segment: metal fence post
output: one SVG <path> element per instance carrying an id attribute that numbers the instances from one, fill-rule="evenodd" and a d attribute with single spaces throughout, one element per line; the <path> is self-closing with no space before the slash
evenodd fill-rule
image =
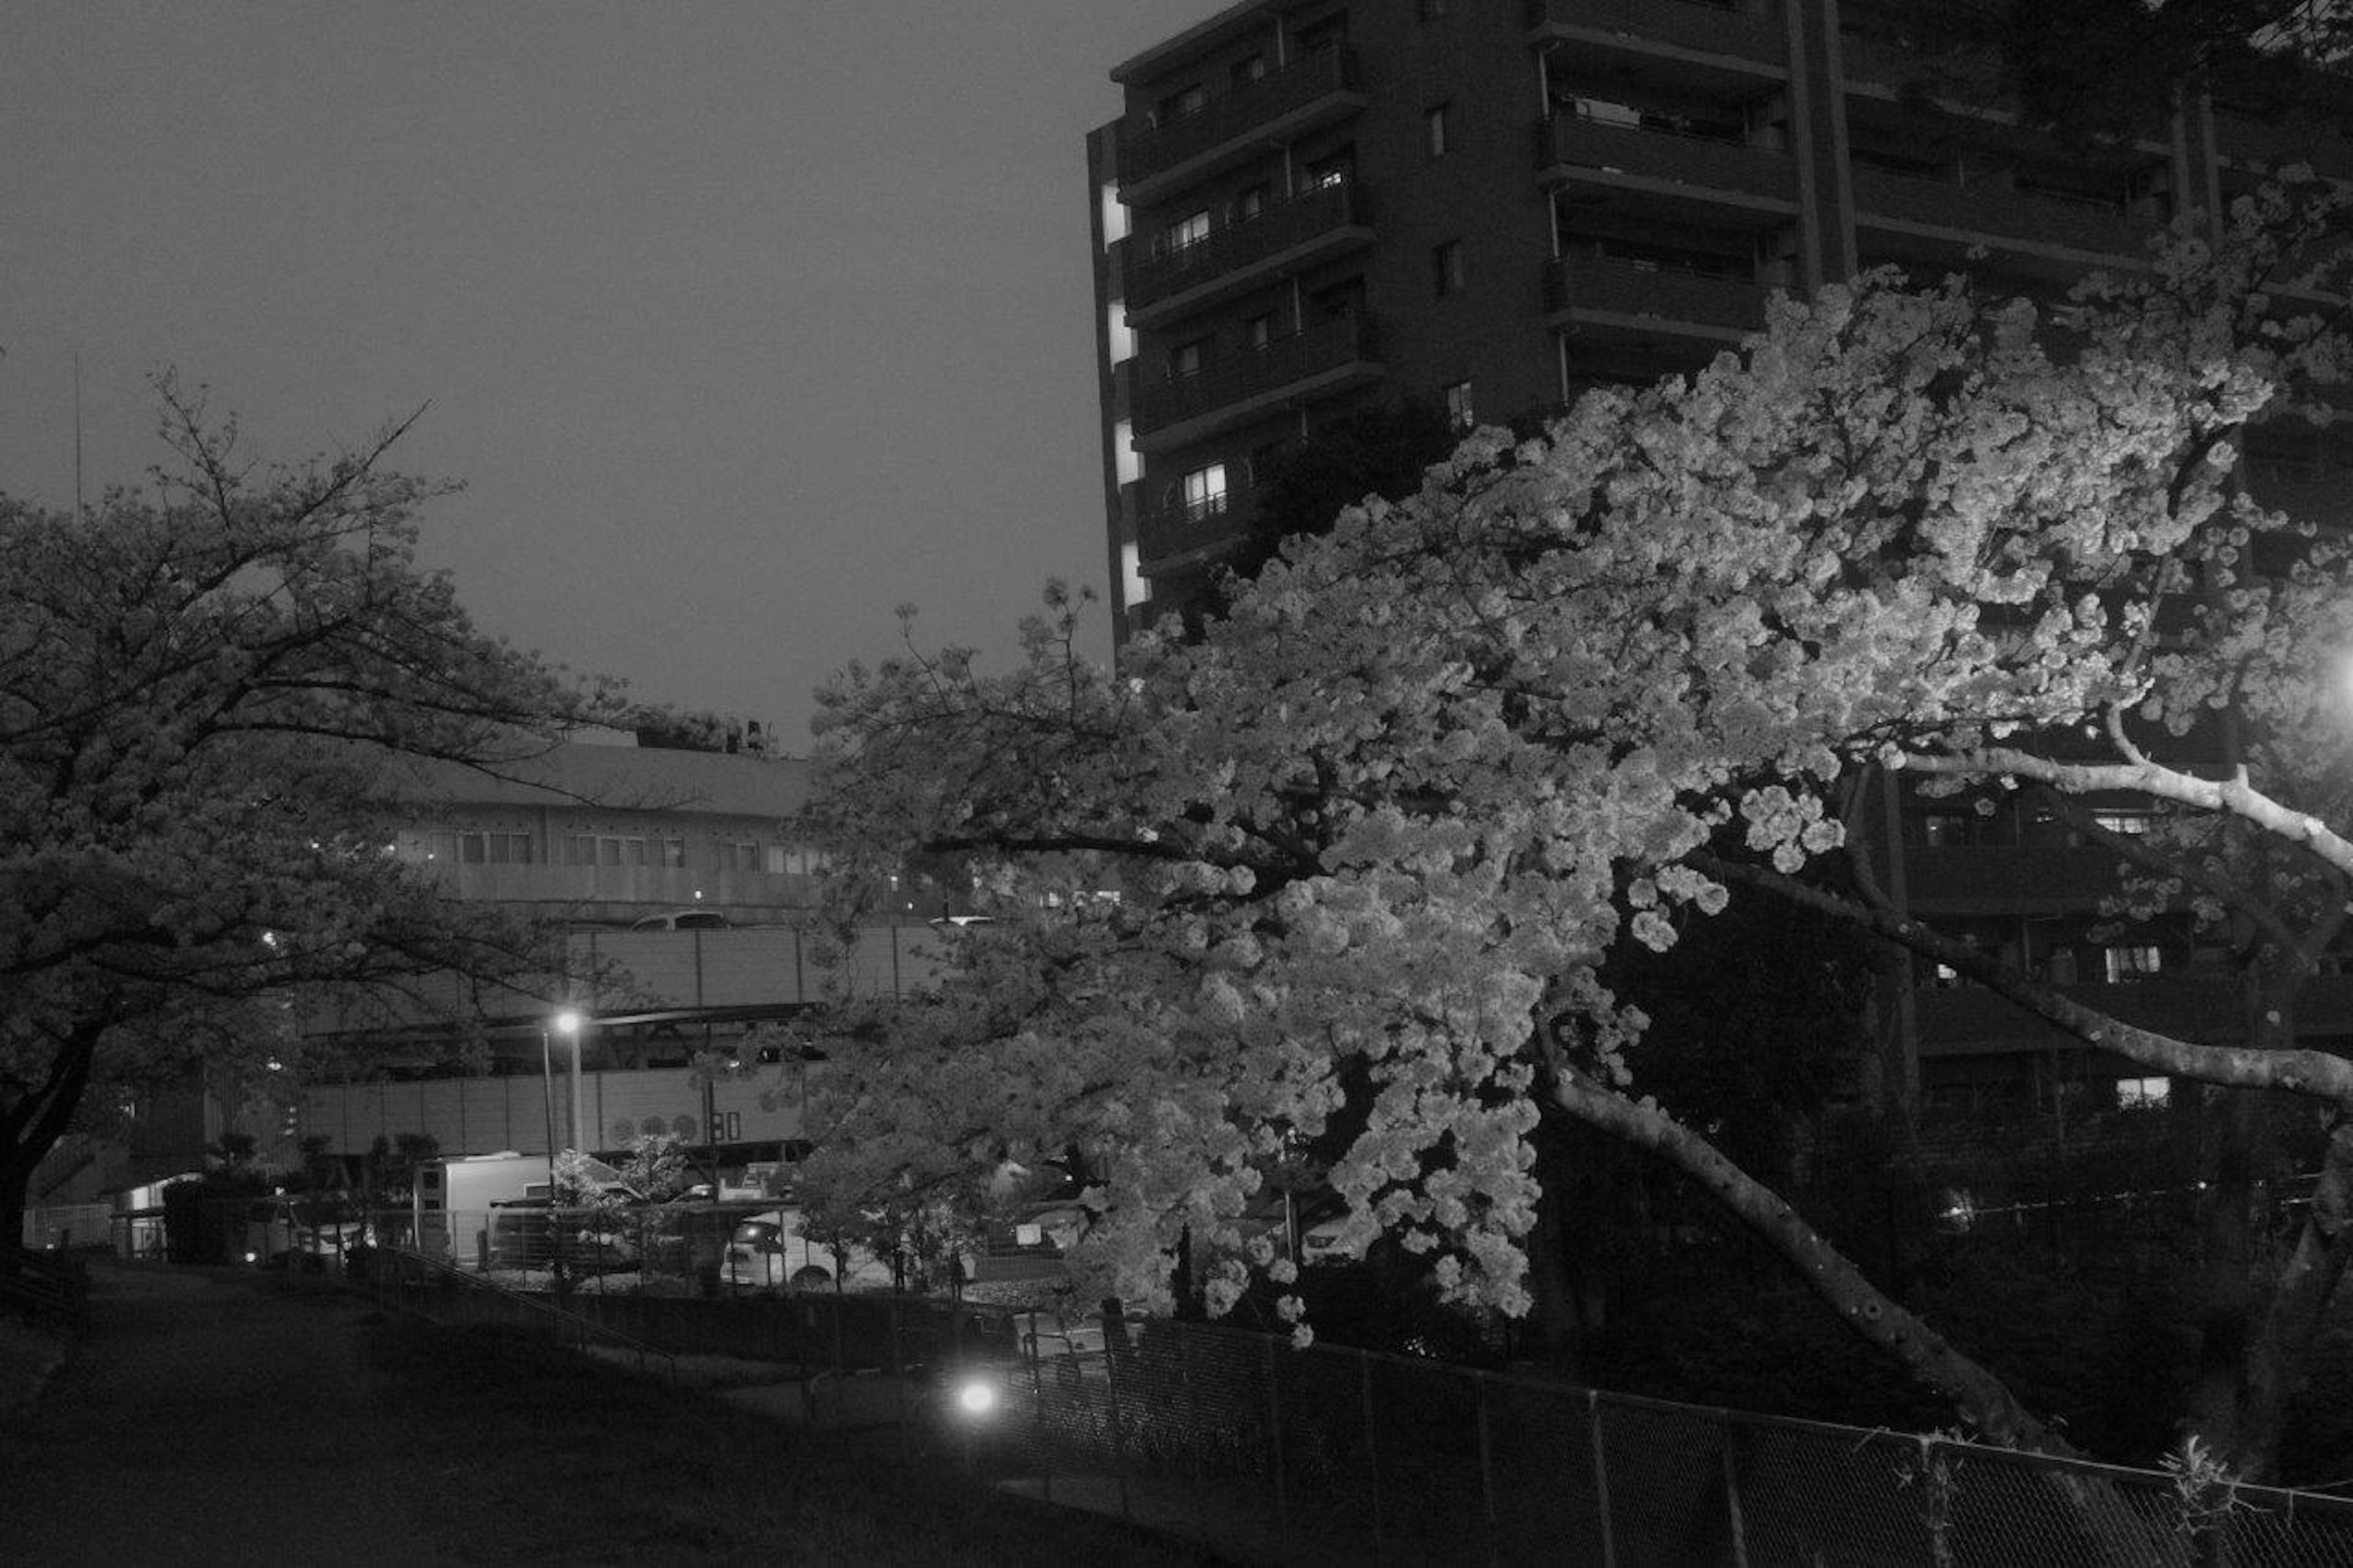
<path id="1" fill-rule="evenodd" d="M 1271 1437 L 1271 1463 L 1277 1518 L 1278 1547 L 1282 1555 L 1287 1556 L 1289 1544 L 1287 1489 L 1282 1403 L 1274 1339 L 1271 1336 L 1265 1340 L 1265 1363 Z"/>
<path id="2" fill-rule="evenodd" d="M 1616 1568 L 1613 1529 L 1602 1424 L 1599 1416 L 1598 1393 L 1588 1388 L 1587 1392 L 1591 1462 L 1596 1497 L 1601 1568 Z"/>
<path id="3" fill-rule="evenodd" d="M 1028 1316 L 1027 1352 L 1033 1386 L 1033 1446 L 1039 1471 L 1041 1500 L 1050 1505 L 1052 1501 L 1052 1460 L 1049 1445 L 1050 1430 L 1047 1416 L 1036 1311 L 1034 1308 Z"/>
<path id="4" fill-rule="evenodd" d="M 1119 1349 L 1126 1330 L 1117 1300 L 1106 1300 L 1103 1304 L 1104 1353 L 1114 1475 L 1119 1495 L 1121 1518 L 1125 1521 L 1133 1520 L 1124 1462 L 1124 1444 L 1120 1395 Z"/>
<path id="5" fill-rule="evenodd" d="M 1493 1476 L 1488 1396 L 1489 1376 L 1482 1369 L 1472 1369 L 1472 1376 L 1483 1520 L 1487 1546 L 1487 1558 L 1491 1566 L 1500 1562 L 1500 1535 L 1496 1514 L 1496 1493 Z"/>
<path id="6" fill-rule="evenodd" d="M 1377 1442 L 1370 1358 L 1365 1352 L 1357 1351 L 1360 1371 L 1360 1390 L 1368 1487 L 1376 1562 L 1381 1561 L 1385 1552 L 1385 1536 L 1378 1451 Z"/>
<path id="7" fill-rule="evenodd" d="M 1747 1568 L 1748 1560 L 1746 1549 L 1744 1516 L 1739 1481 L 1736 1446 L 1738 1428 L 1727 1418 L 1721 1426 L 1721 1465 L 1734 1568 Z"/>

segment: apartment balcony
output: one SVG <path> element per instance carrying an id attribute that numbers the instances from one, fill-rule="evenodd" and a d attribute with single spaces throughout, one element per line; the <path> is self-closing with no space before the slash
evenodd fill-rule
<path id="1" fill-rule="evenodd" d="M 2212 118 L 2217 152 L 2235 163 L 2270 171 L 2293 163 L 2309 163 L 2317 173 L 2342 179 L 2353 167 L 2353 147 L 2340 129 L 2333 125 L 2315 125 L 2307 117 L 2290 123 L 2266 121 L 2221 110 Z"/>
<path id="2" fill-rule="evenodd" d="M 1200 502 L 1146 510 L 1139 516 L 1137 531 L 1141 561 L 1148 567 L 1208 551 L 1238 536 L 1246 529 L 1257 504 L 1253 490 L 1245 486 Z"/>
<path id="3" fill-rule="evenodd" d="M 1153 258 L 1132 252 L 1126 259 L 1125 284 L 1129 324 L 1147 330 L 1316 262 L 1372 242 L 1366 192 L 1356 182 L 1342 180 L 1303 191 L 1246 219 L 1217 228 L 1199 242 Z"/>
<path id="4" fill-rule="evenodd" d="M 1359 313 L 1326 320 L 1302 331 L 1207 364 L 1193 374 L 1136 387 L 1134 418 L 1136 449 L 1148 454 L 1169 450 L 1302 401 L 1366 384 L 1382 375 L 1371 320 Z"/>
<path id="5" fill-rule="evenodd" d="M 1788 153 L 1648 127 L 1615 123 L 1566 112 L 1551 114 L 1538 124 L 1535 160 L 1541 177 L 1549 182 L 1599 177 L 1637 189 L 1669 189 L 1746 207 L 1795 211 L 1799 173 Z"/>
<path id="6" fill-rule="evenodd" d="M 2243 1005 L 2237 976 L 2228 970 L 2194 970 L 2118 984 L 2086 983 L 2061 988 L 2071 999 L 2107 1013 L 2134 1026 L 2211 1045 L 2232 1045 L 2244 1040 Z M 1922 1056 L 1929 1058 L 2007 1055 L 2082 1047 L 2082 1041 L 2036 1018 L 1986 986 L 1965 984 L 1950 987 L 1925 987 L 1913 994 Z M 2298 1033 L 2306 1039 L 2343 1035 L 2348 1008 L 2353 1008 L 2353 975 L 2320 975 L 2308 982 L 2297 1006 Z"/>
<path id="7" fill-rule="evenodd" d="M 1148 205 L 1170 193 L 1263 150 L 1356 113 L 1366 102 L 1355 51 L 1344 47 L 1317 49 L 1261 78 L 1209 100 L 1197 111 L 1153 126 L 1132 115 L 1122 126 L 1119 140 L 1119 172 L 1123 199 L 1132 206 Z"/>
<path id="8" fill-rule="evenodd" d="M 1688 335 L 1736 340 L 1763 327 L 1767 289 L 1750 279 L 1683 270 L 1588 252 L 1564 255 L 1546 262 L 1542 295 L 1550 327 L 1598 320 L 1619 323 L 1634 320 Z"/>
<path id="9" fill-rule="evenodd" d="M 2147 221 L 2100 203 L 2025 192 L 1988 183 L 1964 185 L 1957 182 L 1901 174 L 1858 163 L 1851 168 L 1858 227 L 1880 226 L 1911 234 L 1926 234 L 1963 245 L 1988 243 L 2050 247 L 2105 257 L 2142 258 L 2151 227 Z"/>
<path id="10" fill-rule="evenodd" d="M 1643 44 L 1786 68 L 1788 45 L 1778 5 L 1752 8 L 1706 0 L 1527 0 L 1525 16 L 1532 41 L 1622 37 Z"/>

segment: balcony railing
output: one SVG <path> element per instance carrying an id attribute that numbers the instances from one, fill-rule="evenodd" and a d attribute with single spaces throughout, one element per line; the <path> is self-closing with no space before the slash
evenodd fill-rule
<path id="1" fill-rule="evenodd" d="M 2031 194 L 1988 183 L 1969 184 L 1892 172 L 1858 162 L 1851 168 L 1858 224 L 1867 225 L 1878 219 L 2000 238 L 2063 247 L 2074 250 L 2137 258 L 2144 254 L 2151 224 L 2123 211 L 2053 195 Z"/>
<path id="2" fill-rule="evenodd" d="M 1611 123 L 1567 111 L 1550 114 L 1537 125 L 1536 164 L 1544 172 L 1594 170 L 1631 176 L 1644 176 L 1694 188 L 1694 192 L 1723 191 L 1794 204 L 1798 188 L 1797 168 L 1788 153 L 1704 137 L 1680 135 L 1668 129 Z"/>
<path id="3" fill-rule="evenodd" d="M 1210 363 L 1191 374 L 1137 387 L 1134 421 L 1139 437 L 1219 412 L 1270 400 L 1301 385 L 1356 365 L 1371 366 L 1377 360 L 1372 322 L 1365 314 L 1354 313 L 1324 321 L 1258 348 Z"/>
<path id="4" fill-rule="evenodd" d="M 1363 103 L 1356 58 L 1351 49 L 1335 47 L 1315 50 L 1282 68 L 1211 99 L 1195 112 L 1152 125 L 1133 117 L 1121 126 L 1118 166 L 1125 197 L 1134 205 L 1146 199 L 1153 181 L 1215 165 L 1220 156 L 1283 128 L 1302 129 Z"/>
<path id="5" fill-rule="evenodd" d="M 1139 554 L 1145 563 L 1163 562 L 1232 537 L 1245 530 L 1256 507 L 1254 493 L 1246 486 L 1198 501 L 1146 512 L 1138 519 Z"/>
<path id="6" fill-rule="evenodd" d="M 1579 310 L 1655 319 L 1671 327 L 1678 324 L 1708 329 L 1708 335 L 1751 331 L 1763 327 L 1767 288 L 1750 279 L 1655 265 L 1589 251 L 1570 253 L 1546 262 L 1544 278 L 1544 300 L 1547 314 Z"/>
<path id="7" fill-rule="evenodd" d="M 1779 66 L 1787 62 L 1788 47 L 1778 5 L 1751 6 L 1699 0 L 1527 0 L 1525 21 L 1532 33 L 1549 34 L 1564 31 L 1612 34 L 1698 52 Z"/>
<path id="8" fill-rule="evenodd" d="M 1143 325 L 1156 307 L 1179 299 L 1198 300 L 1221 283 L 1245 283 L 1255 271 L 1276 262 L 1303 260 L 1333 247 L 1332 242 L 1356 237 L 1369 238 L 1364 192 L 1354 181 L 1341 180 L 1303 191 L 1251 216 L 1215 230 L 1200 242 L 1149 258 L 1130 252 L 1125 276 L 1130 320 Z"/>

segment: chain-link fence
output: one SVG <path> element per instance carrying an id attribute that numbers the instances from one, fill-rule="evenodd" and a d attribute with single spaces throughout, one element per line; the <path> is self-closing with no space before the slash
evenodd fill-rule
<path id="1" fill-rule="evenodd" d="M 1068 1334 L 1026 1323 L 986 1463 L 1001 1484 L 1202 1539 L 1243 1558 L 1278 1562 L 1588 1563 L 1609 1566 L 1790 1563 L 1859 1568 L 1969 1565 L 2353 1565 L 2353 1501 L 2200 1478 L 2063 1461 L 1948 1440 L 1694 1407 L 1323 1345 L 1304 1351 L 1243 1331 L 1155 1321 Z"/>
<path id="2" fill-rule="evenodd" d="M 355 1235 L 312 1225 L 288 1249 L 438 1321 L 517 1327 L 665 1372 L 698 1354 L 776 1363 L 799 1372 L 904 1380 L 891 1408 L 905 1450 L 947 1455 L 998 1486 L 1202 1541 L 1240 1560 L 1283 1563 L 1596 1563 L 1609 1568 L 1792 1563 L 1816 1568 L 1989 1565 L 2353 1568 L 2353 1500 L 2172 1474 L 2065 1461 L 1933 1437 L 1672 1404 L 1426 1360 L 1288 1341 L 1231 1328 L 1106 1315 L 1076 1321 L 845 1284 L 741 1271 L 758 1253 L 730 1236 L 665 1245 L 642 1234 L 626 1269 L 587 1267 L 597 1249 L 541 1210 L 536 1259 L 527 1225 L 501 1229 L 493 1215 L 450 1216 L 449 1236 L 428 1256 L 390 1215 Z"/>

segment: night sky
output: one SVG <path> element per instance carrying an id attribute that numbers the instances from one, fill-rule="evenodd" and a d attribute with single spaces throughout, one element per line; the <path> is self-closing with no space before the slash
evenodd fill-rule
<path id="1" fill-rule="evenodd" d="M 8 0 L 0 28 L 0 491 L 61 507 L 74 495 L 74 356 L 79 351 L 86 489 L 136 477 L 163 456 L 147 375 L 168 365 L 237 415 L 253 454 L 284 459 L 347 447 L 429 401 L 393 466 L 468 483 L 423 517 L 426 559 L 450 571 L 480 625 L 570 666 L 627 677 L 639 696 L 775 721 L 803 750 L 812 687 L 842 663 L 893 650 L 897 604 L 917 604 L 925 638 L 977 644 L 1002 668 L 1015 623 L 1050 574 L 1104 589 L 1083 133 L 1118 112 L 1112 64 L 1215 11 L 1215 0 L 730 0 L 726 4 L 115 4 Z"/>

